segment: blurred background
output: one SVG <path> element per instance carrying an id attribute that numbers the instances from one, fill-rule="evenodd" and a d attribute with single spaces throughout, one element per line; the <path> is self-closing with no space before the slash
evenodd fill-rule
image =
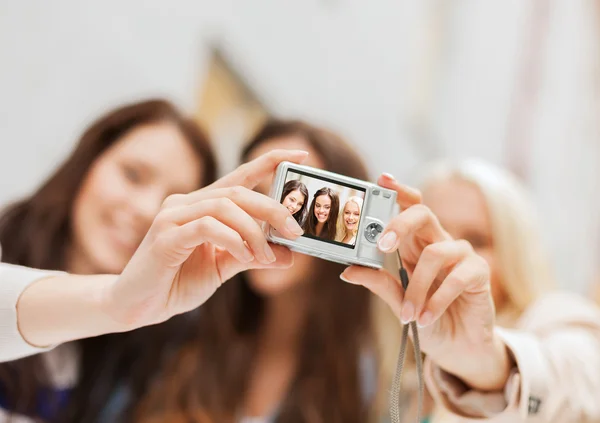
<path id="1" fill-rule="evenodd" d="M 166 96 L 195 115 L 211 132 L 223 171 L 231 170 L 239 159 L 232 153 L 270 115 L 305 118 L 338 131 L 356 144 L 371 165 L 372 175 L 387 170 L 401 180 L 413 183 L 423 163 L 439 157 L 481 157 L 514 170 L 530 189 L 539 210 L 545 239 L 561 285 L 584 293 L 600 271 L 600 1 L 596 0 L 411 1 L 307 0 L 298 3 L 274 0 L 143 0 L 88 2 L 75 1 L 1 0 L 0 11 L 0 204 L 5 204 L 29 192 L 66 156 L 89 121 L 119 103 L 149 96 Z"/>

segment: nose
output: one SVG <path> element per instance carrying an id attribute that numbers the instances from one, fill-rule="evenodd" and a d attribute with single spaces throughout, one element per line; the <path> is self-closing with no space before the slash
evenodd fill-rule
<path id="1" fill-rule="evenodd" d="M 143 228 L 144 232 L 150 226 L 153 220 L 158 213 L 166 195 L 158 190 L 145 190 L 132 198 L 131 203 L 131 207 L 136 219 L 135 223 L 137 227 Z"/>

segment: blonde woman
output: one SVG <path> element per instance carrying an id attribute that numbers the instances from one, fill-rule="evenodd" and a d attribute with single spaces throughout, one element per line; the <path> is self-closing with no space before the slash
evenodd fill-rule
<path id="1" fill-rule="evenodd" d="M 360 219 L 363 203 L 363 199 L 357 196 L 350 196 L 342 208 L 342 212 L 338 220 L 338 225 L 336 241 L 351 245 L 354 245 L 356 241 L 356 236 Z"/>
<path id="2" fill-rule="evenodd" d="M 488 392 L 471 388 L 461 380 L 443 371 L 443 364 L 426 363 L 427 382 L 437 407 L 430 421 L 435 423 L 466 422 L 473 418 L 488 418 L 494 422 L 519 422 L 532 421 L 555 422 L 600 422 L 600 407 L 594 398 L 600 389 L 600 363 L 597 356 L 600 350 L 600 315 L 591 303 L 568 293 L 550 293 L 555 288 L 548 260 L 544 255 L 534 213 L 526 192 L 512 175 L 483 161 L 469 160 L 458 164 L 440 163 L 431 167 L 422 185 L 422 198 L 452 238 L 467 240 L 477 254 L 485 259 L 490 269 L 490 286 L 496 312 L 497 329 L 513 359 L 511 374 L 503 388 Z M 409 288 L 402 309 L 401 320 L 409 320 L 410 314 L 419 315 L 418 301 L 409 301 L 414 298 Z M 413 273 L 414 283 L 418 277 Z"/>

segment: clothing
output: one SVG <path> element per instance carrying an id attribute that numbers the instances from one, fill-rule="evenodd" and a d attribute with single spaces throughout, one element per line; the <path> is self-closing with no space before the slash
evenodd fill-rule
<path id="1" fill-rule="evenodd" d="M 56 272 L 41 271 L 28 268 L 0 263 L 0 362 L 8 361 L 34 354 L 46 351 L 52 348 L 38 348 L 31 345 L 24 340 L 18 329 L 16 307 L 19 298 L 26 287 L 33 282 L 51 275 L 56 274 Z"/>
<path id="2" fill-rule="evenodd" d="M 49 370 L 51 385 L 41 391 L 39 397 L 38 410 L 43 417 L 50 417 L 50 410 L 47 399 L 49 397 L 59 405 L 67 402 L 73 385 L 76 379 L 78 358 L 73 346 L 69 344 L 63 345 L 53 350 L 54 346 L 43 348 L 35 347 L 26 342 L 21 335 L 18 328 L 16 306 L 21 295 L 27 286 L 36 281 L 61 272 L 55 272 L 43 271 L 17 266 L 0 263 L 0 363 L 40 353 L 45 353 L 43 357 Z M 5 410 L 6 402 L 0 386 L 0 422 L 8 421 L 8 415 Z M 11 423 L 29 423 L 34 421 L 24 416 L 12 415 Z"/>
<path id="3" fill-rule="evenodd" d="M 455 377 L 443 371 L 426 359 L 425 376 L 428 387 L 437 404 L 443 408 L 433 421 L 444 423 L 463 423 L 483 420 L 490 423 L 600 423 L 600 310 L 593 304 L 575 295 L 562 292 L 546 296 L 535 302 L 518 321 L 516 329 L 497 329 L 497 333 L 504 341 L 515 360 L 516 364 L 503 392 L 484 393 L 470 389 Z"/>

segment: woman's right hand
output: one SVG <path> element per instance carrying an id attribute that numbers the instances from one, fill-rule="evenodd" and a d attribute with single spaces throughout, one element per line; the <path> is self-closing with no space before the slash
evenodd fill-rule
<path id="1" fill-rule="evenodd" d="M 106 288 L 103 301 L 107 312 L 119 323 L 130 329 L 164 321 L 175 315 L 189 311 L 203 304 L 226 281 L 241 271 L 253 268 L 289 267 L 292 263 L 292 253 L 286 248 L 269 244 L 260 226 L 261 221 L 268 222 L 287 238 L 294 239 L 302 235 L 302 230 L 286 208 L 278 202 L 251 190 L 262 180 L 272 176 L 281 161 L 300 163 L 307 157 L 307 152 L 291 150 L 275 150 L 243 165 L 208 187 L 188 194 L 176 195 L 167 198 L 138 249 L 120 276 Z"/>

